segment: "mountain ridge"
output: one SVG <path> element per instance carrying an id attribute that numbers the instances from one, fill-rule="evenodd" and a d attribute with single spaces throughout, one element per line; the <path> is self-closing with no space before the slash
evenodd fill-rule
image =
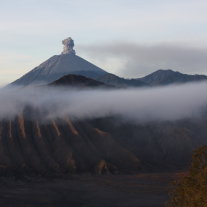
<path id="1" fill-rule="evenodd" d="M 143 82 L 152 86 L 159 85 L 165 85 L 179 83 L 184 83 L 194 81 L 198 81 L 207 80 L 207 76 L 203 75 L 197 75 L 199 74 L 192 75 L 188 74 L 184 74 L 180 72 L 169 69 L 163 70 L 165 69 L 160 69 L 142 78 L 138 78 L 138 80 L 143 81 Z"/>
<path id="2" fill-rule="evenodd" d="M 83 88 L 84 87 L 93 87 L 91 88 L 97 87 L 95 88 L 99 87 L 106 88 L 111 87 L 113 86 L 107 85 L 105 83 L 98 81 L 94 79 L 88 78 L 84 76 L 80 75 L 68 74 L 70 75 L 66 75 L 55 81 L 49 84 L 49 86 L 67 86 Z"/>
<path id="3" fill-rule="evenodd" d="M 114 74 L 106 72 L 106 71 L 100 68 L 78 56 L 73 54 L 66 54 L 62 55 L 57 55 L 53 56 L 21 77 L 15 81 L 10 84 L 13 85 L 20 85 L 25 86 L 39 84 L 49 84 L 61 78 L 68 75 L 77 75 L 84 76 L 91 79 L 101 82 L 108 85 L 120 87 L 132 87 L 155 86 L 175 84 L 180 84 L 190 82 L 202 81 L 207 80 L 207 75 L 202 75 L 196 74 L 194 75 L 186 74 L 170 69 L 160 69 L 143 77 L 139 78 L 133 78 L 129 79 L 120 77 Z M 75 69 L 70 70 L 74 67 Z"/>
<path id="4" fill-rule="evenodd" d="M 131 78 L 133 79 L 122 78 L 114 74 L 108 72 L 84 59 L 78 56 L 73 48 L 74 46 L 74 42 L 72 38 L 68 38 L 62 41 L 64 48 L 63 52 L 59 55 L 53 56 L 36 67 L 9 85 L 19 85 L 24 86 L 35 85 L 48 84 L 53 82 L 66 75 L 71 75 L 69 74 L 77 75 L 81 75 L 104 83 L 112 86 L 121 87 L 132 87 L 153 86 L 166 85 L 178 83 L 185 83 L 194 81 L 198 81 L 207 80 L 207 76 L 203 75 L 190 75 L 171 70 L 165 70 L 161 69 L 154 72 L 144 77 L 140 78 Z"/>

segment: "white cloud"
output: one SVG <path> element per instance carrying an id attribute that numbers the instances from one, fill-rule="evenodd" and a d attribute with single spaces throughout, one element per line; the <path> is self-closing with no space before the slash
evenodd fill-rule
<path id="1" fill-rule="evenodd" d="M 187 118 L 194 118 L 202 116 L 206 113 L 207 105 L 207 97 L 206 93 L 207 85 L 206 81 L 201 83 L 187 84 L 177 86 L 173 86 L 152 88 L 142 88 L 109 90 L 99 89 L 83 90 L 72 88 L 36 88 L 8 88 L 0 90 L 0 118 L 11 118 L 22 113 L 26 106 L 33 107 L 36 115 L 43 116 L 38 118 L 44 119 L 55 118 L 62 118 L 68 115 L 72 119 L 98 118 L 111 115 L 114 116 L 121 116 L 123 119 L 140 122 L 157 121 L 165 121 L 167 120 L 172 121 Z"/>

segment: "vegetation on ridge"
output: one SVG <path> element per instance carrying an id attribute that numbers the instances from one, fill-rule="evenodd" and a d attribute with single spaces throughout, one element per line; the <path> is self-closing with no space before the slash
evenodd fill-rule
<path id="1" fill-rule="evenodd" d="M 172 192 L 170 196 L 171 197 L 170 201 L 167 206 L 168 207 L 207 207 L 207 146 L 203 146 L 195 151 L 192 158 L 192 162 L 191 167 L 187 175 L 186 175 L 179 180 L 175 182 L 175 188 Z"/>

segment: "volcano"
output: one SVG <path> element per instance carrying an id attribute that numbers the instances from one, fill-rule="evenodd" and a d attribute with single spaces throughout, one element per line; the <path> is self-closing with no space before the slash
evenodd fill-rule
<path id="1" fill-rule="evenodd" d="M 36 85 L 47 84 L 59 79 L 60 78 L 66 75 L 71 74 L 82 75 L 91 78 L 96 79 L 102 76 L 107 73 L 107 72 L 91 63 L 76 55 L 76 53 L 74 49 L 73 50 L 74 44 L 74 40 L 73 42 L 72 38 L 68 38 L 62 41 L 64 47 L 63 51 L 60 55 L 56 55 L 50 58 L 29 72 L 19 79 L 13 82 L 12 85 L 20 85 L 24 86 L 31 85 Z"/>

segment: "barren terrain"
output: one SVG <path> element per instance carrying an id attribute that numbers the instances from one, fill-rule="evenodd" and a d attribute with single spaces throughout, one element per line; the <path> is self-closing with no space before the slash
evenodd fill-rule
<path id="1" fill-rule="evenodd" d="M 168 198 L 168 192 L 170 184 L 177 174 L 173 173 L 149 173 L 147 174 L 125 175 L 80 175 L 72 175 L 66 178 L 59 179 L 27 178 L 27 180 L 17 180 L 13 178 L 6 179 L 2 177 L 0 187 L 0 206 L 9 207 L 62 207 L 66 206 L 79 207 L 151 207 L 163 207 Z"/>

